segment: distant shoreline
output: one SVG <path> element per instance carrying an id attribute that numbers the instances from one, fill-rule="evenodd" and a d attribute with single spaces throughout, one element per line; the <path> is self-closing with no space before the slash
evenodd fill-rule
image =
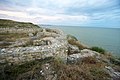
<path id="1" fill-rule="evenodd" d="M 40 26 L 46 26 L 44 27 L 48 26 L 51 27 L 49 26 L 58 27 L 56 26 L 61 27 L 74 27 L 87 28 L 105 28 L 110 29 L 108 28 L 113 29 L 120 29 L 119 27 L 98 27 L 92 26 L 94 27 L 90 26 L 76 26 L 72 25 L 74 26 L 68 25 L 55 25 L 43 24 L 36 24 Z"/>

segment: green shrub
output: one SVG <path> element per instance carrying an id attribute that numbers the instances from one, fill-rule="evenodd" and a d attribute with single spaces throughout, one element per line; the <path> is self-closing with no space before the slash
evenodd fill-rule
<path id="1" fill-rule="evenodd" d="M 105 54 L 105 50 L 103 48 L 97 47 L 92 47 L 91 50 L 101 53 L 101 54 Z"/>

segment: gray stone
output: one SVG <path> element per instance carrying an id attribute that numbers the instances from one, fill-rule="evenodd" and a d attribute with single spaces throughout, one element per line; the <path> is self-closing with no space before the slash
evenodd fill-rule
<path id="1" fill-rule="evenodd" d="M 81 55 L 80 53 L 76 54 L 73 54 L 68 56 L 67 58 L 67 62 L 70 63 L 75 63 L 80 59 Z"/>
<path id="2" fill-rule="evenodd" d="M 68 47 L 69 46 L 68 50 L 69 48 L 69 54 L 73 54 L 81 52 L 80 51 L 78 47 L 74 45 L 70 45 L 69 43 Z"/>
<path id="3" fill-rule="evenodd" d="M 6 51 L 5 50 L 4 47 L 2 50 L 1 48 L 1 53 Z"/>
<path id="4" fill-rule="evenodd" d="M 98 52 L 87 49 L 83 49 L 82 51 L 81 49 L 81 55 L 82 53 L 83 57 L 94 56 L 99 56 L 101 54 L 99 53 Z"/>
<path id="5" fill-rule="evenodd" d="M 105 66 L 106 72 L 114 79 L 116 79 L 114 80 L 120 79 L 120 72 L 116 72 L 113 68 L 109 66 Z"/>
<path id="6" fill-rule="evenodd" d="M 98 56 L 100 54 L 96 52 L 91 50 L 85 49 L 84 49 L 80 51 L 82 52 L 80 53 L 79 53 L 68 55 L 67 60 L 68 62 L 75 63 L 79 60 L 86 57 Z"/>
<path id="7" fill-rule="evenodd" d="M 29 35 L 28 33 L 29 37 L 33 37 L 34 36 L 33 33 L 29 33 Z"/>
<path id="8" fill-rule="evenodd" d="M 55 74 L 55 72 L 52 66 L 48 63 L 42 65 L 42 70 L 40 71 L 41 75 L 45 77 L 46 80 L 57 80 L 57 74 Z"/>

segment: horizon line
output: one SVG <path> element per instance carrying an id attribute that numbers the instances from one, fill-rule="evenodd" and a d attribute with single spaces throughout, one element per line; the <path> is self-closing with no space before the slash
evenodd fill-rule
<path id="1" fill-rule="evenodd" d="M 100 26 L 102 27 L 98 26 L 99 27 L 95 26 L 89 26 L 77 25 L 69 25 L 57 24 L 38 24 L 36 25 L 45 26 L 57 26 L 55 27 L 59 26 L 60 28 L 60 26 L 64 27 L 62 26 L 67 27 L 75 27 L 88 28 L 116 28 L 120 29 L 120 27 L 104 27 Z"/>

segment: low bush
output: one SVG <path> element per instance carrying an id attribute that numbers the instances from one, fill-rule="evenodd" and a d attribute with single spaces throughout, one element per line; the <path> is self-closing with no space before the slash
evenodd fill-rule
<path id="1" fill-rule="evenodd" d="M 91 50 L 101 53 L 101 54 L 105 54 L 105 50 L 103 48 L 97 47 L 92 47 Z"/>
<path id="2" fill-rule="evenodd" d="M 71 39 L 69 40 L 68 41 L 69 44 L 77 46 L 79 49 L 84 49 L 88 47 L 86 47 L 79 43 L 81 42 L 77 41 Z"/>

